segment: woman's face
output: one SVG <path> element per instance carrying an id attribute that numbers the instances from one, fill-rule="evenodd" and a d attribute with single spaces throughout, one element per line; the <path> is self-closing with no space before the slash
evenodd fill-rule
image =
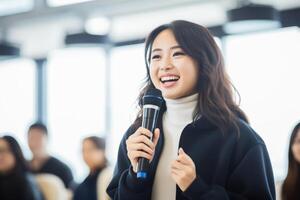
<path id="1" fill-rule="evenodd" d="M 6 173 L 13 169 L 15 166 L 15 162 L 16 162 L 14 157 L 13 153 L 12 153 L 8 143 L 3 139 L 0 139 L 0 173 Z"/>
<path id="2" fill-rule="evenodd" d="M 300 130 L 298 130 L 297 134 L 294 140 L 292 147 L 292 152 L 294 157 L 296 161 L 300 164 Z"/>
<path id="3" fill-rule="evenodd" d="M 93 170 L 103 166 L 105 159 L 105 154 L 103 150 L 96 148 L 96 147 L 92 141 L 88 140 L 84 140 L 83 143 L 82 151 L 83 155 L 83 159 L 90 169 L 91 170 Z"/>
<path id="4" fill-rule="evenodd" d="M 158 34 L 153 43 L 151 51 L 150 66 L 150 76 L 152 81 L 154 85 L 157 89 L 161 90 L 163 97 L 171 99 L 176 99 L 188 96 L 192 94 L 196 93 L 198 77 L 199 73 L 196 61 L 185 53 L 181 48 L 176 40 L 174 35 L 172 31 L 167 29 Z"/>

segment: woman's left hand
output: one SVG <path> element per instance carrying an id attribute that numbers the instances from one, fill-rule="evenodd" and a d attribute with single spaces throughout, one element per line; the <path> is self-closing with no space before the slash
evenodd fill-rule
<path id="1" fill-rule="evenodd" d="M 171 175 L 173 179 L 179 187 L 183 192 L 188 188 L 195 179 L 196 177 L 196 170 L 195 165 L 192 159 L 184 152 L 182 148 L 181 149 L 180 147 L 179 152 L 177 159 L 172 162 L 171 169 Z"/>

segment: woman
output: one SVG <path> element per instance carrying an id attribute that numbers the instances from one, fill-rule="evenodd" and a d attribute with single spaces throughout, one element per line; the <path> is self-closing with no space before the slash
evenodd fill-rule
<path id="1" fill-rule="evenodd" d="M 17 141 L 13 137 L 9 136 L 2 136 L 0 139 L 0 199 L 9 200 L 39 200 L 43 199 L 41 194 L 35 181 L 32 175 L 28 171 L 24 157 L 20 147 Z"/>
<path id="2" fill-rule="evenodd" d="M 281 196 L 282 200 L 287 200 L 300 199 L 300 190 L 299 192 L 300 184 L 300 123 L 298 123 L 293 130 L 290 138 L 288 161 L 288 171 L 287 176 L 284 181 L 282 185 Z"/>
<path id="3" fill-rule="evenodd" d="M 140 101 L 147 89 L 156 88 L 160 90 L 165 100 L 165 107 L 159 118 L 158 128 L 154 132 L 153 142 L 148 138 L 152 135 L 150 131 L 141 127 L 142 115 L 141 110 L 133 125 L 127 130 L 120 144 L 118 158 L 114 176 L 107 190 L 108 194 L 115 199 L 153 199 L 157 200 L 166 199 L 188 200 L 199 199 L 275 199 L 275 194 L 273 174 L 267 150 L 263 141 L 251 128 L 244 113 L 234 101 L 232 89 L 233 88 L 226 73 L 221 53 L 211 34 L 203 26 L 186 21 L 179 20 L 158 27 L 151 32 L 146 41 L 145 55 L 147 70 L 147 79 L 146 84 L 139 97 Z M 141 156 L 150 160 L 149 175 L 146 179 L 136 179 L 136 171 L 137 161 Z"/>
<path id="4" fill-rule="evenodd" d="M 83 158 L 85 162 L 89 168 L 90 172 L 88 176 L 78 187 L 75 191 L 74 196 L 74 200 L 81 200 L 85 199 L 90 200 L 97 200 L 97 181 L 101 172 L 107 165 L 107 160 L 105 157 L 105 140 L 102 138 L 95 136 L 90 136 L 92 137 L 88 137 L 83 140 L 82 148 Z"/>

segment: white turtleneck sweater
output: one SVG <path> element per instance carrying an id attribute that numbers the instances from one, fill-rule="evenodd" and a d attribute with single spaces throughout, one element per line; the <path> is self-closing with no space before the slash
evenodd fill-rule
<path id="1" fill-rule="evenodd" d="M 177 158 L 179 145 L 179 140 L 182 132 L 185 126 L 193 121 L 193 114 L 197 104 L 198 94 L 195 94 L 190 96 L 179 99 L 174 100 L 170 99 L 165 99 L 166 103 L 167 109 L 163 116 L 164 145 L 157 168 L 153 186 L 152 195 L 152 200 L 176 200 L 176 184 L 171 176 L 171 162 Z"/>

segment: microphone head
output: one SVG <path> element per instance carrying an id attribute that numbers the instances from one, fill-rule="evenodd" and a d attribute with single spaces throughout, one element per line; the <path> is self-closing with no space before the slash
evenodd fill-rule
<path id="1" fill-rule="evenodd" d="M 143 105 L 154 105 L 160 107 L 161 107 L 164 101 L 162 95 L 161 91 L 160 90 L 151 88 L 152 89 L 147 90 L 144 96 L 143 97 Z"/>

